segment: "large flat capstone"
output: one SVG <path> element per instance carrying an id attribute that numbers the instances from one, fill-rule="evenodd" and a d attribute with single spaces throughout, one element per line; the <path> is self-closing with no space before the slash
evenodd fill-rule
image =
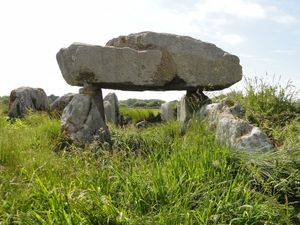
<path id="1" fill-rule="evenodd" d="M 75 43 L 68 47 L 60 50 L 57 54 L 57 60 L 64 78 L 68 84 L 76 86 L 82 86 L 86 83 L 95 84 L 103 88 L 107 88 L 125 90 L 193 90 L 197 89 L 214 90 L 221 90 L 241 80 L 242 76 L 242 67 L 240 66 L 238 57 L 230 54 L 212 44 L 203 42 L 194 38 L 169 34 L 149 32 L 143 32 L 115 38 L 109 41 L 105 47 L 93 45 Z"/>

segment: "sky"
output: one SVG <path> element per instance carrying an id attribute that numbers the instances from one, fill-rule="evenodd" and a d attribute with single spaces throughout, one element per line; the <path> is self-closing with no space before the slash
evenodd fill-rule
<path id="1" fill-rule="evenodd" d="M 79 88 L 68 85 L 63 79 L 56 60 L 56 54 L 60 48 L 67 47 L 74 42 L 80 42 L 98 45 L 105 45 L 108 40 L 117 36 L 144 31 L 171 33 L 190 36 L 203 41 L 213 43 L 224 50 L 239 57 L 243 70 L 243 77 L 263 79 L 270 83 L 275 80 L 284 86 L 290 80 L 296 89 L 300 89 L 300 0 L 294 0 L 97 0 L 8 0 L 10 1 L 0 0 L 0 39 L 1 43 L 0 62 L 0 96 L 9 95 L 10 91 L 21 86 L 39 87 L 44 89 L 48 95 L 52 94 L 61 95 L 71 92 L 78 92 Z M 176 91 L 160 92 L 130 92 L 116 91 L 119 99 L 136 98 L 159 98 L 167 101 L 181 98 L 184 93 Z M 243 90 L 246 82 L 242 81 L 230 88 L 230 90 Z M 104 90 L 105 94 L 113 90 Z"/>

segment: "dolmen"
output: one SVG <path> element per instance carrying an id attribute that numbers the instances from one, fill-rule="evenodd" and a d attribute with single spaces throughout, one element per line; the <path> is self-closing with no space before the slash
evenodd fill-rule
<path id="1" fill-rule="evenodd" d="M 207 100 L 202 91 L 221 90 L 228 87 L 242 79 L 242 68 L 238 57 L 222 50 L 213 44 L 204 42 L 190 37 L 171 34 L 150 32 L 141 32 L 125 36 L 121 36 L 112 39 L 104 46 L 75 43 L 66 48 L 61 49 L 57 54 L 57 61 L 65 81 L 72 86 L 82 86 L 81 94 L 74 97 L 63 112 L 62 119 L 62 132 L 74 142 L 83 144 L 91 142 L 95 136 L 98 137 L 101 130 L 101 140 L 105 141 L 109 140 L 109 131 L 106 125 L 102 92 L 102 88 L 134 91 L 157 90 L 163 91 L 170 90 L 187 90 L 186 102 L 180 107 L 186 107 L 192 98 L 196 102 L 199 109 Z"/>

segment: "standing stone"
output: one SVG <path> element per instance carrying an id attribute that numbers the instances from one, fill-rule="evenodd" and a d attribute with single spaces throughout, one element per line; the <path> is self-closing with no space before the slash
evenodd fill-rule
<path id="1" fill-rule="evenodd" d="M 187 94 L 182 97 L 178 104 L 177 110 L 177 120 L 182 124 L 186 122 L 190 119 L 191 119 L 194 114 L 198 111 L 199 111 L 202 106 L 211 103 L 211 101 L 202 91 L 198 90 L 193 90 L 195 91 L 187 91 Z"/>
<path id="2" fill-rule="evenodd" d="M 59 117 L 62 113 L 65 107 L 68 105 L 75 95 L 74 93 L 69 93 L 67 94 L 66 94 L 56 99 L 50 106 L 50 110 L 51 112 L 59 115 Z"/>
<path id="3" fill-rule="evenodd" d="M 65 108 L 62 114 L 61 121 L 61 126 L 62 132 L 65 137 L 73 142 L 78 145 L 82 145 L 90 143 L 96 138 L 102 142 L 110 142 L 110 137 L 108 129 L 102 118 L 100 113 L 97 107 L 96 103 L 91 95 L 85 94 L 76 94 L 73 98 L 69 104 Z"/>
<path id="4" fill-rule="evenodd" d="M 37 111 L 49 111 L 49 107 L 48 100 L 47 96 L 43 89 L 39 88 L 24 87 L 20 87 L 11 91 L 10 95 L 9 110 L 9 114 L 8 112 L 9 117 L 14 118 L 18 118 L 23 117 L 28 110 Z"/>
<path id="5" fill-rule="evenodd" d="M 120 120 L 119 105 L 118 99 L 115 93 L 110 93 L 106 95 L 103 100 L 104 102 L 104 109 L 106 121 L 107 122 L 115 124 L 117 127 L 120 123 Z"/>
<path id="6" fill-rule="evenodd" d="M 250 124 L 246 121 L 241 118 L 243 112 L 239 104 L 232 105 L 225 101 L 222 102 L 206 105 L 202 107 L 199 113 L 201 117 L 207 120 L 210 128 L 215 131 L 216 136 L 216 140 L 233 148 L 243 150 L 250 151 L 265 150 L 269 150 L 273 148 L 273 146 L 270 140 L 266 134 L 262 132 L 259 128 L 254 126 Z"/>
<path id="7" fill-rule="evenodd" d="M 175 120 L 176 118 L 176 103 L 172 101 L 173 102 L 167 102 L 162 104 L 160 108 L 160 113 L 162 121 L 168 122 L 169 121 Z"/>

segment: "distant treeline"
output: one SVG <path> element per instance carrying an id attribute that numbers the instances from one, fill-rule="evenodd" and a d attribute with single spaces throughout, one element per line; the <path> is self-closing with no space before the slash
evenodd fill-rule
<path id="1" fill-rule="evenodd" d="M 129 98 L 131 99 L 124 100 L 120 100 L 119 103 L 120 107 L 135 108 L 160 108 L 161 104 L 163 104 L 165 101 L 157 99 L 139 99 Z"/>
<path id="2" fill-rule="evenodd" d="M 124 100 L 120 100 L 119 103 L 120 107 L 133 108 L 147 108 L 156 109 L 160 108 L 161 104 L 165 103 L 165 101 L 157 99 L 139 99 L 129 98 L 131 99 Z M 9 100 L 9 96 L 0 96 L 0 103 L 2 106 L 3 108 L 4 104 L 6 107 L 4 108 L 8 107 Z M 56 100 L 59 96 L 58 96 L 51 94 L 52 95 L 48 96 L 49 104 L 50 104 Z"/>

